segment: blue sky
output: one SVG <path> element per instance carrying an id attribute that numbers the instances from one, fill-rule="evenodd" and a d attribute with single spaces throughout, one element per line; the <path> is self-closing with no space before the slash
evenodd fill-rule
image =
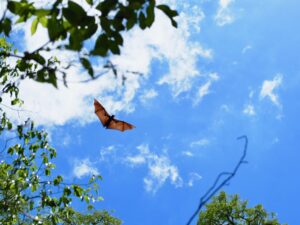
<path id="1" fill-rule="evenodd" d="M 243 142 L 235 139 L 244 133 L 249 139 L 247 165 L 243 165 L 237 175 L 224 190 L 248 200 L 251 206 L 261 203 L 269 212 L 276 212 L 281 223 L 300 224 L 298 209 L 300 182 L 298 171 L 300 171 L 298 143 L 300 132 L 299 120 L 300 72 L 300 28 L 297 23 L 300 19 L 299 9 L 300 2 L 296 0 L 281 1 L 277 0 L 253 1 L 224 0 L 216 1 L 208 0 L 192 1 L 172 2 L 180 13 L 178 30 L 173 29 L 164 15 L 158 14 L 156 23 L 152 29 L 142 32 L 135 30 L 126 35 L 123 56 L 111 58 L 121 71 L 129 70 L 143 72 L 143 78 L 130 74 L 124 88 L 110 73 L 95 82 L 83 85 L 71 82 L 85 77 L 80 68 L 72 68 L 69 74 L 70 87 L 66 89 L 61 85 L 58 91 L 26 80 L 21 86 L 25 103 L 24 108 L 29 111 L 24 117 L 31 117 L 50 130 L 52 143 L 58 150 L 57 169 L 71 180 L 84 180 L 93 173 L 100 173 L 103 177 L 100 190 L 105 200 L 97 205 L 101 208 L 115 210 L 114 214 L 130 225 L 162 224 L 166 225 L 185 224 L 195 209 L 200 197 L 212 183 L 219 172 L 232 170 L 242 153 Z M 111 112 L 116 113 L 117 117 L 135 125 L 136 129 L 124 133 L 103 129 L 93 112 L 93 100 L 94 96 Z M 29 36 L 26 25 L 24 31 L 19 26 L 17 34 L 24 33 L 24 48 L 33 49 L 48 39 L 41 27 L 35 36 Z M 73 57 L 72 53 L 65 52 L 58 54 L 62 61 Z"/>

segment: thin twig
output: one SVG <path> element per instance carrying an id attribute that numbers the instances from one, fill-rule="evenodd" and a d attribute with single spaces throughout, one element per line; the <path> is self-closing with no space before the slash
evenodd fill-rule
<path id="1" fill-rule="evenodd" d="M 106 74 L 110 71 L 109 70 L 105 70 L 107 71 L 104 71 L 91 78 L 90 78 L 83 80 L 73 81 L 75 80 L 71 81 L 67 81 L 68 85 L 70 83 L 87 83 L 93 81 Z M 63 81 L 63 80 L 58 78 L 59 81 Z"/>
<path id="2" fill-rule="evenodd" d="M 188 221 L 186 225 L 190 225 L 193 220 L 198 214 L 202 208 L 218 191 L 222 188 L 229 183 L 229 182 L 236 174 L 242 164 L 246 163 L 245 159 L 247 154 L 248 143 L 248 139 L 246 135 L 237 138 L 238 140 L 243 139 L 245 139 L 245 143 L 243 153 L 240 159 L 232 172 L 221 172 L 217 177 L 214 183 L 208 190 L 200 199 L 199 205 Z M 218 186 L 218 184 L 222 177 L 227 175 L 227 179 L 226 177 Z"/>
<path id="3" fill-rule="evenodd" d="M 13 137 L 6 139 L 5 144 L 3 148 L 0 152 L 1 155 L 6 149 L 8 144 L 8 142 L 9 142 L 17 138 L 18 138 L 18 136 L 14 136 L 16 137 Z"/>

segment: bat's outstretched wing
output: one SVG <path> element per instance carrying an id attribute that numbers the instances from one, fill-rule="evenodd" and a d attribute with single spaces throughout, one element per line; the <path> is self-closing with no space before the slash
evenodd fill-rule
<path id="1" fill-rule="evenodd" d="M 135 128 L 135 126 L 126 122 L 115 119 L 112 119 L 107 127 L 109 129 L 114 129 L 124 132 L 122 131 L 129 130 Z"/>
<path id="2" fill-rule="evenodd" d="M 110 116 L 102 105 L 95 99 L 94 98 L 94 102 L 95 112 L 101 122 L 104 127 L 106 125 L 110 118 Z"/>

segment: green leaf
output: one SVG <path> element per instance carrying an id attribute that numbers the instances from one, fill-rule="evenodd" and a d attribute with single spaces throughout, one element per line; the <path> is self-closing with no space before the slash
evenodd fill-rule
<path id="1" fill-rule="evenodd" d="M 121 31 L 125 29 L 125 28 L 121 19 L 115 18 L 114 19 L 112 22 L 112 24 L 115 30 L 117 31 Z"/>
<path id="2" fill-rule="evenodd" d="M 157 5 L 156 7 L 161 10 L 168 16 L 171 18 L 177 16 L 178 16 L 178 12 L 175 10 L 169 9 L 171 8 L 167 5 Z"/>
<path id="3" fill-rule="evenodd" d="M 11 20 L 7 18 L 3 19 L 5 20 L 0 24 L 0 33 L 5 32 L 3 33 L 7 36 L 9 36 L 9 34 L 11 30 Z"/>
<path id="4" fill-rule="evenodd" d="M 99 196 L 98 198 L 97 196 L 97 201 L 103 201 L 105 199 L 103 197 Z"/>
<path id="5" fill-rule="evenodd" d="M 82 29 L 81 28 L 82 35 L 85 40 L 89 38 L 96 33 L 96 32 L 98 28 L 97 24 L 93 23 L 90 24 L 90 25 Z"/>
<path id="6" fill-rule="evenodd" d="M 51 10 L 43 9 L 36 9 L 34 14 L 38 17 L 41 18 L 39 17 L 43 17 L 49 15 L 51 12 Z"/>
<path id="7" fill-rule="evenodd" d="M 39 54 L 39 52 L 31 54 L 32 53 L 25 52 L 24 55 L 25 55 L 25 59 L 30 59 L 35 61 L 41 65 L 45 65 L 46 61 L 44 57 Z"/>
<path id="8" fill-rule="evenodd" d="M 13 155 L 14 151 L 14 148 L 10 147 L 7 152 L 9 153 L 7 154 Z"/>
<path id="9" fill-rule="evenodd" d="M 90 62 L 87 58 L 82 58 L 84 57 L 80 58 L 80 61 L 83 66 L 88 72 L 91 77 L 95 76 L 94 75 L 94 72 L 92 66 Z"/>
<path id="10" fill-rule="evenodd" d="M 48 23 L 48 19 L 46 17 L 42 16 L 43 17 L 39 17 L 39 21 L 42 26 L 46 28 Z"/>
<path id="11" fill-rule="evenodd" d="M 14 1 L 8 1 L 7 7 L 12 13 L 17 14 L 19 13 L 21 7 L 21 3 Z"/>
<path id="12" fill-rule="evenodd" d="M 153 23 L 155 18 L 154 9 L 155 5 L 155 1 L 154 0 L 150 0 L 150 2 L 149 7 L 148 5 L 146 12 L 147 10 L 147 14 L 146 23 L 147 27 L 151 27 L 151 26 Z"/>
<path id="13" fill-rule="evenodd" d="M 53 180 L 53 184 L 56 186 L 57 186 L 62 182 L 63 178 L 59 175 Z"/>
<path id="14" fill-rule="evenodd" d="M 74 193 L 77 197 L 81 197 L 82 195 L 82 188 L 79 186 L 78 185 L 74 185 L 73 187 Z"/>
<path id="15" fill-rule="evenodd" d="M 101 16 L 104 17 L 106 17 L 109 13 L 109 12 L 114 10 L 116 7 L 118 3 L 118 0 L 106 0 L 101 2 L 97 5 L 96 9 L 97 9 L 101 12 Z"/>
<path id="16" fill-rule="evenodd" d="M 49 79 L 47 81 L 52 84 L 56 89 L 57 87 L 57 81 L 56 74 L 54 70 L 50 70 L 49 72 L 48 70 L 49 75 Z"/>
<path id="17" fill-rule="evenodd" d="M 76 3 L 72 1 L 68 1 L 68 6 L 67 8 L 63 8 L 63 14 L 66 19 L 74 26 L 81 26 L 79 25 L 85 26 L 85 25 L 87 26 L 95 21 L 94 18 L 94 17 L 87 16 L 87 14 L 83 8 L 79 5 Z"/>
<path id="18" fill-rule="evenodd" d="M 107 53 L 109 48 L 108 47 L 108 42 L 109 44 L 108 38 L 106 34 L 102 34 L 98 36 L 94 49 L 91 52 L 91 54 L 96 55 L 105 56 Z"/>
<path id="19" fill-rule="evenodd" d="M 69 187 L 65 187 L 64 190 L 64 195 L 68 195 L 67 196 L 71 195 L 71 191 Z"/>
<path id="20" fill-rule="evenodd" d="M 107 33 L 108 33 L 112 32 L 111 25 L 111 20 L 107 19 L 109 18 L 103 17 L 101 15 L 100 20 L 100 24 L 102 29 Z"/>
<path id="21" fill-rule="evenodd" d="M 39 19 L 37 16 L 33 21 L 31 27 L 31 33 L 32 35 L 36 32 L 39 21 Z"/>
<path id="22" fill-rule="evenodd" d="M 86 1 L 89 5 L 93 5 L 93 0 L 86 0 Z"/>
<path id="23" fill-rule="evenodd" d="M 44 68 L 43 68 L 37 71 L 37 75 L 38 76 L 34 77 L 34 79 L 35 80 L 42 83 L 49 83 L 53 85 L 53 86 L 57 88 L 57 80 L 55 71 L 51 69 L 47 70 Z"/>
<path id="24" fill-rule="evenodd" d="M 48 30 L 48 34 L 51 41 L 54 41 L 59 39 L 63 34 L 65 29 L 64 28 L 61 22 L 54 17 L 50 18 L 52 19 L 49 19 L 47 24 Z"/>
<path id="25" fill-rule="evenodd" d="M 30 201 L 29 206 L 31 207 L 29 207 L 31 211 L 33 209 L 34 205 L 34 201 Z"/>
<path id="26" fill-rule="evenodd" d="M 177 23 L 174 19 L 174 17 L 178 16 L 178 12 L 175 10 L 170 9 L 169 6 L 165 5 L 160 5 L 156 6 L 156 7 L 161 10 L 170 18 L 171 22 L 174 27 L 177 27 Z"/>
<path id="27" fill-rule="evenodd" d="M 115 54 L 119 55 L 120 53 L 120 49 L 118 45 L 115 41 L 109 41 L 109 48 L 113 54 Z"/>
<path id="28" fill-rule="evenodd" d="M 145 29 L 147 26 L 146 22 L 146 18 L 143 12 L 142 11 L 139 15 L 139 25 L 141 29 Z"/>
<path id="29" fill-rule="evenodd" d="M 21 104 L 23 102 L 21 100 L 16 98 L 17 99 L 15 99 L 11 101 L 11 105 Z"/>
<path id="30" fill-rule="evenodd" d="M 91 202 L 90 201 L 89 197 L 86 195 L 85 194 L 84 199 L 86 202 L 87 203 Z"/>
<path id="31" fill-rule="evenodd" d="M 51 172 L 49 168 L 46 168 L 45 170 L 45 174 L 46 176 L 50 176 Z"/>
<path id="32" fill-rule="evenodd" d="M 16 24 L 21 23 L 26 21 L 26 17 L 24 16 L 20 16 L 16 22 L 15 21 Z"/>
<path id="33" fill-rule="evenodd" d="M 119 45 L 123 45 L 123 38 L 120 34 L 119 32 L 115 32 L 111 34 L 113 35 L 112 36 L 115 42 Z"/>
<path id="34" fill-rule="evenodd" d="M 73 29 L 70 36 L 69 41 L 69 45 L 65 46 L 69 49 L 77 51 L 81 50 L 81 49 L 83 46 L 83 40 L 84 40 L 82 35 L 81 32 L 76 29 Z"/>
<path id="35" fill-rule="evenodd" d="M 126 25 L 126 29 L 129 30 L 137 23 L 137 18 L 135 17 L 130 17 L 127 21 Z"/>
<path id="36" fill-rule="evenodd" d="M 12 129 L 12 123 L 8 121 L 7 122 L 7 129 L 10 130 Z"/>

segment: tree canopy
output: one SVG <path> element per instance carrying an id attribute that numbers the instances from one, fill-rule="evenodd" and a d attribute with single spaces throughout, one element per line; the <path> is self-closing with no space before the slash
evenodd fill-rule
<path id="1" fill-rule="evenodd" d="M 78 60 L 87 71 L 91 78 L 96 78 L 91 61 L 93 57 L 107 57 L 107 56 L 121 53 L 120 47 L 123 45 L 123 33 L 128 31 L 137 26 L 141 29 L 145 29 L 151 27 L 155 20 L 155 9 L 161 10 L 165 15 L 169 17 L 173 26 L 177 28 L 177 24 L 174 18 L 178 15 L 177 11 L 173 10 L 167 5 L 162 4 L 157 5 L 155 0 L 129 0 L 125 1 L 115 0 L 108 0 L 100 1 L 86 0 L 86 7 L 84 8 L 74 1 L 68 0 L 67 2 L 60 0 L 53 1 L 53 4 L 44 4 L 41 6 L 37 6 L 32 2 L 25 0 L 17 1 L 7 0 L 7 7 L 0 21 L 0 33 L 9 36 L 13 29 L 11 28 L 16 24 L 31 21 L 31 34 L 35 33 L 39 25 L 45 28 L 50 40 L 31 52 L 26 51 L 20 54 L 6 51 L 5 55 L 19 58 L 23 62 L 25 68 L 30 66 L 31 62 L 35 62 L 37 66 L 35 73 L 25 75 L 39 82 L 43 82 L 50 83 L 57 88 L 57 74 L 61 73 L 66 85 L 66 72 L 60 68 L 58 61 L 53 58 L 47 58 L 41 53 L 45 51 L 48 52 L 54 49 L 64 49 L 78 52 Z M 111 68 L 116 73 L 111 64 L 105 64 L 106 68 Z"/>
<path id="2" fill-rule="evenodd" d="M 92 176 L 86 185 L 65 182 L 62 175 L 56 175 L 52 172 L 56 165 L 52 162 L 56 156 L 56 150 L 50 146 L 46 132 L 35 127 L 34 122 L 29 119 L 22 124 L 17 124 L 10 121 L 9 116 L 3 111 L 1 106 L 0 131 L 1 138 L 4 140 L 0 155 L 1 160 L 0 169 L 0 220 L 1 224 L 56 224 L 60 223 L 69 224 L 112 224 L 116 225 L 120 224 L 120 220 L 113 217 L 107 212 L 95 210 L 92 203 L 103 199 L 98 192 L 98 186 L 102 176 Z M 23 103 L 18 97 L 19 93 L 17 82 L 22 73 L 22 60 L 18 61 L 15 67 L 12 68 L 6 61 L 6 54 L 1 54 L 0 59 L 0 74 L 1 94 L 0 103 L 3 99 L 10 100 L 11 106 Z M 86 208 L 85 213 L 81 213 L 70 205 L 75 201 L 80 201 L 85 202 Z M 0 38 L 0 52 L 9 52 L 13 48 L 2 38 Z M 33 73 L 31 67 L 26 70 Z"/>
<path id="3" fill-rule="evenodd" d="M 17 1 L 7 0 L 5 10 L 0 20 L 0 72 L 0 83 L 1 91 L 0 96 L 1 110 L 0 137 L 4 140 L 0 155 L 1 159 L 0 170 L 0 224 L 90 224 L 117 225 L 122 224 L 120 220 L 112 216 L 106 211 L 99 211 L 94 208 L 93 203 L 103 199 L 98 192 L 101 176 L 92 176 L 86 184 L 67 183 L 61 174 L 54 173 L 55 165 L 53 161 L 56 156 L 56 150 L 50 146 L 46 132 L 35 127 L 34 122 L 29 119 L 20 124 L 11 121 L 9 116 L 4 112 L 3 107 L 11 107 L 17 105 L 22 105 L 22 101 L 19 97 L 19 83 L 26 78 L 45 83 L 50 83 L 57 88 L 57 75 L 61 74 L 66 84 L 66 70 L 62 69 L 56 57 L 46 57 L 43 53 L 57 49 L 78 52 L 78 61 L 85 68 L 92 79 L 96 78 L 91 61 L 92 57 L 107 57 L 114 54 L 121 54 L 120 48 L 123 44 L 122 34 L 137 25 L 142 29 L 150 28 L 155 19 L 155 8 L 159 9 L 169 17 L 173 26 L 177 27 L 177 23 L 174 19 L 177 15 L 176 11 L 171 9 L 166 5 L 157 5 L 155 0 L 133 0 L 128 1 L 108 0 L 100 1 L 86 0 L 87 6 L 84 8 L 73 0 L 66 1 L 58 0 L 37 7 L 33 2 L 25 0 Z M 45 28 L 50 40 L 31 52 L 25 51 L 19 51 L 7 42 L 4 36 L 9 37 L 15 25 L 27 21 L 31 22 L 31 34 L 35 34 L 39 25 Z M 81 202 L 87 209 L 80 211 L 72 206 L 72 202 Z M 17 59 L 14 66 L 7 62 L 11 56 Z M 115 74 L 115 68 L 109 63 L 103 66 L 112 69 Z"/>
<path id="4" fill-rule="evenodd" d="M 281 225 L 276 218 L 274 213 L 269 213 L 264 209 L 262 205 L 257 205 L 253 207 L 248 207 L 248 202 L 240 199 L 238 195 L 228 195 L 222 191 L 217 196 L 213 197 L 211 202 L 205 205 L 205 209 L 199 213 L 199 217 L 197 225 L 213 225 L 217 224 L 222 225 Z"/>

